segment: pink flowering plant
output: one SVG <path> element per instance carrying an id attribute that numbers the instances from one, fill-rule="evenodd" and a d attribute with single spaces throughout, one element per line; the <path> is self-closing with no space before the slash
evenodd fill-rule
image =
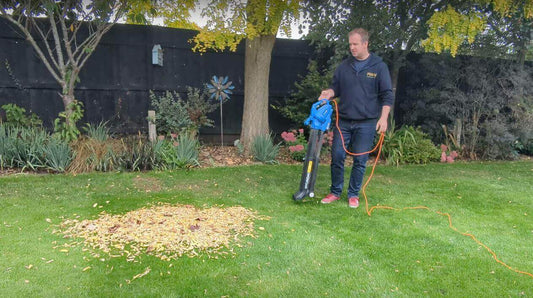
<path id="1" fill-rule="evenodd" d="M 305 137 L 304 131 L 301 127 L 300 129 L 286 132 L 286 131 L 282 132 L 281 136 L 286 146 L 288 146 L 289 152 L 291 158 L 298 161 L 302 161 L 305 157 L 306 153 L 307 141 Z"/>
<path id="2" fill-rule="evenodd" d="M 458 156 L 458 155 L 457 151 L 453 150 L 450 149 L 447 145 L 441 144 L 440 149 L 441 147 L 441 157 L 440 161 L 444 163 L 453 163 Z"/>

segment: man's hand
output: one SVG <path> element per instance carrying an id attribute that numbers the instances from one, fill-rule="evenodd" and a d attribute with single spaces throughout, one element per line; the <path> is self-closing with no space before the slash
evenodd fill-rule
<path id="1" fill-rule="evenodd" d="M 381 134 L 382 133 L 386 132 L 388 125 L 387 118 L 380 118 L 377 123 L 376 127 L 376 131 Z"/>
<path id="2" fill-rule="evenodd" d="M 335 93 L 334 93 L 333 89 L 327 89 L 322 91 L 318 99 L 318 100 L 325 99 L 329 100 L 334 97 Z"/>
<path id="3" fill-rule="evenodd" d="M 386 132 L 388 125 L 388 118 L 391 108 L 390 106 L 383 106 L 381 116 L 376 125 L 376 131 L 381 134 Z"/>

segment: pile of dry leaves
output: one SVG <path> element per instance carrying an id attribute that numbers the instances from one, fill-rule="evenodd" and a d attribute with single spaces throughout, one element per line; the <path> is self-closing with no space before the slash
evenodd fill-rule
<path id="1" fill-rule="evenodd" d="M 113 215 L 102 212 L 98 218 L 93 220 L 66 220 L 61 223 L 59 229 L 54 232 L 63 234 L 65 238 L 71 238 L 75 241 L 64 245 L 71 246 L 82 244 L 89 248 L 107 253 L 112 257 L 126 256 L 129 261 L 133 261 L 142 254 L 148 254 L 164 260 L 175 259 L 183 255 L 194 256 L 201 252 L 206 253 L 210 256 L 232 253 L 232 246 L 242 246 L 242 236 L 254 236 L 254 219 L 265 220 L 269 218 L 257 216 L 257 213 L 243 207 L 215 207 L 200 209 L 190 205 L 179 205 L 159 204 L 155 206 L 138 209 L 122 215 Z"/>

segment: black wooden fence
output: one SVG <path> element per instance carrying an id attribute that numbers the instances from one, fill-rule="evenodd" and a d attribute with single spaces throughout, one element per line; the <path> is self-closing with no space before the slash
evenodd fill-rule
<path id="1" fill-rule="evenodd" d="M 150 107 L 149 91 L 175 90 L 185 95 L 186 86 L 201 87 L 210 80 L 212 76 L 228 76 L 235 86 L 234 93 L 230 100 L 224 104 L 224 132 L 229 142 L 240 134 L 243 107 L 244 83 L 244 51 L 242 43 L 235 52 L 209 52 L 202 55 L 191 50 L 192 44 L 188 41 L 195 35 L 194 31 L 161 27 L 117 24 L 106 34 L 80 74 L 80 83 L 76 86 L 75 97 L 84 103 L 85 113 L 82 123 L 96 123 L 107 119 L 119 133 L 147 132 L 147 111 Z M 50 127 L 60 111 L 64 109 L 59 95 L 60 87 L 37 56 L 30 44 L 5 20 L 0 17 L 0 105 L 14 103 L 35 113 L 44 121 L 44 125 Z M 304 75 L 312 50 L 306 41 L 282 39 L 277 39 L 272 57 L 269 88 L 270 92 L 270 103 L 275 103 L 287 96 L 300 75 Z M 275 133 L 285 129 L 291 124 L 274 110 L 269 111 L 271 128 Z M 215 137 L 220 131 L 219 110 L 209 115 L 215 122 L 215 127 L 202 129 L 201 134 L 204 138 Z M 152 47 L 157 44 L 161 45 L 163 52 L 163 66 L 153 65 L 151 57 Z"/>

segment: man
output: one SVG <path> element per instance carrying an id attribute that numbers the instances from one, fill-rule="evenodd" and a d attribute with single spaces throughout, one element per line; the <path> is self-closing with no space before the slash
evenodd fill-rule
<path id="1" fill-rule="evenodd" d="M 319 99 L 331 99 L 335 97 L 339 97 L 338 109 L 339 125 L 347 149 L 355 153 L 365 152 L 371 149 L 376 132 L 381 133 L 386 132 L 388 116 L 393 102 L 393 95 L 390 74 L 387 66 L 381 58 L 368 51 L 369 34 L 365 29 L 357 28 L 348 33 L 349 48 L 352 55 L 341 63 L 335 71 L 330 88 L 322 91 Z M 335 127 L 332 148 L 331 175 L 331 184 L 330 193 L 320 202 L 327 204 L 339 200 L 344 186 L 344 165 L 346 154 L 338 131 Z M 348 190 L 348 203 L 350 208 L 357 208 L 359 204 L 359 192 L 361 188 L 365 171 L 368 154 L 353 157 L 353 167 L 351 172 Z"/>

